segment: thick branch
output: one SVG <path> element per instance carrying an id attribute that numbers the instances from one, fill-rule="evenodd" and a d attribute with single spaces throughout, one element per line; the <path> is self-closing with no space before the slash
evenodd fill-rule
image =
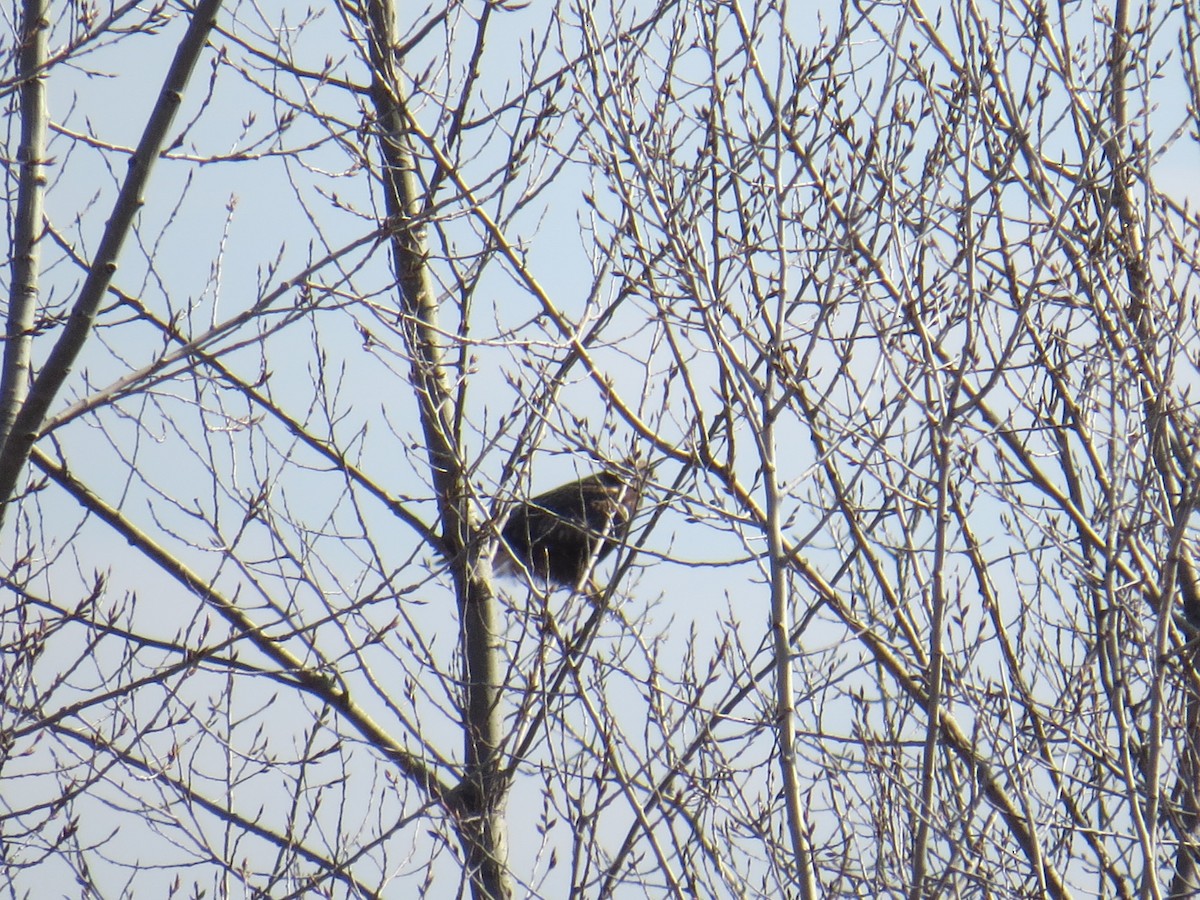
<path id="1" fill-rule="evenodd" d="M 202 0 L 193 13 L 188 29 L 178 48 L 155 107 L 136 151 L 129 161 L 129 168 L 90 270 L 64 329 L 16 416 L 0 454 L 0 524 L 15 490 L 18 478 L 29 456 L 51 403 L 60 391 L 90 334 L 99 307 L 118 264 L 121 249 L 143 204 L 143 192 L 154 164 L 162 152 L 171 125 L 182 101 L 183 93 L 212 28 L 222 0 Z"/>

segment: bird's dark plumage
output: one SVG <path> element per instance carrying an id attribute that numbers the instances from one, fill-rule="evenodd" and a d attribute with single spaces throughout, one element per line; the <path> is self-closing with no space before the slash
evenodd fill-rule
<path id="1" fill-rule="evenodd" d="M 561 486 L 520 504 L 512 512 L 502 533 L 509 555 L 508 559 L 501 557 L 500 570 L 517 571 L 514 561 L 536 576 L 553 585 L 573 587 L 579 584 L 594 557 L 597 562 L 610 554 L 620 540 L 636 509 L 638 498 L 638 491 L 621 476 L 611 471 L 604 471 Z"/>

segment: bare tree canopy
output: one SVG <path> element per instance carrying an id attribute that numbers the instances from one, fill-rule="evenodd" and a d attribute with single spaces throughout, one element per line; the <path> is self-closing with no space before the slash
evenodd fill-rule
<path id="1" fill-rule="evenodd" d="M 308 4 L 170 0 L 57 4 L 10 3 L 3 36 L 8 254 L 0 418 L 0 887 L 14 896 L 511 897 L 1191 897 L 1200 893 L 1200 578 L 1196 567 L 1200 352 L 1200 4 L 785 3 L 732 0 Z"/>

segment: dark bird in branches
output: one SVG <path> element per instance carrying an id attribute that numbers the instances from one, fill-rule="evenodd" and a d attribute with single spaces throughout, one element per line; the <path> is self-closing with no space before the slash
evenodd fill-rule
<path id="1" fill-rule="evenodd" d="M 504 543 L 497 567 L 502 574 L 513 574 L 524 570 L 552 585 L 573 588 L 579 585 L 591 566 L 608 556 L 623 538 L 640 498 L 640 488 L 628 478 L 609 470 L 568 483 L 517 505 L 510 515 L 502 533 Z"/>

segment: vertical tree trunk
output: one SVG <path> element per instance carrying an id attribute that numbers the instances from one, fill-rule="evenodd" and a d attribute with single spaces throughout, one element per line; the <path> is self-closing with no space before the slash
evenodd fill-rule
<path id="1" fill-rule="evenodd" d="M 496 604 L 488 575 L 477 567 L 473 525 L 468 507 L 466 472 L 454 427 L 454 398 L 447 381 L 437 325 L 438 309 L 428 267 L 424 218 L 427 198 L 421 194 L 402 88 L 393 63 L 395 10 L 390 0 L 373 0 L 368 7 L 368 48 L 379 142 L 384 166 L 385 198 L 392 235 L 391 246 L 400 296 L 401 329 L 410 353 L 412 386 L 417 399 L 439 507 L 443 549 L 452 566 L 458 600 L 461 646 L 463 655 L 465 770 L 456 812 L 475 900 L 502 900 L 512 895 L 507 869 L 506 830 L 503 817 L 505 788 L 500 772 Z"/>
<path id="2" fill-rule="evenodd" d="M 1178 831 L 1180 840 L 1176 858 L 1175 872 L 1168 896 L 1172 898 L 1194 897 L 1200 894 L 1200 696 L 1193 685 L 1187 700 L 1187 746 L 1180 761 L 1180 782 L 1179 801 L 1181 821 Z"/>
<path id="3" fill-rule="evenodd" d="M 40 254 L 38 239 L 41 231 L 46 177 L 44 172 L 47 119 L 45 75 L 40 71 L 48 54 L 48 0 L 25 0 L 20 34 L 19 75 L 21 79 L 21 140 L 19 152 L 20 173 L 18 202 L 14 225 L 12 275 L 0 386 L 0 450 L 4 447 L 18 411 L 27 396 L 34 316 L 37 303 Z"/>

